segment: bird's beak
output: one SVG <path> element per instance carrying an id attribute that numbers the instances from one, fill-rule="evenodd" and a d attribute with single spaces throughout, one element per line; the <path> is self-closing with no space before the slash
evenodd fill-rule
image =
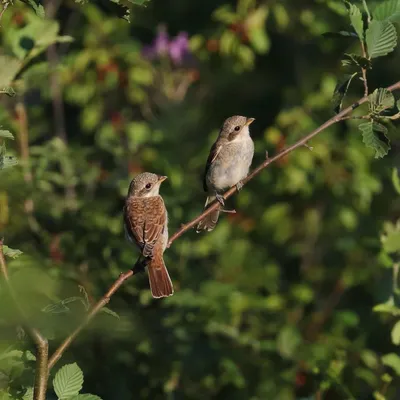
<path id="1" fill-rule="evenodd" d="M 249 126 L 251 123 L 255 121 L 255 118 L 247 118 L 245 125 L 245 126 Z"/>
<path id="2" fill-rule="evenodd" d="M 169 177 L 165 176 L 158 175 L 158 182 L 160 183 L 164 181 Z"/>

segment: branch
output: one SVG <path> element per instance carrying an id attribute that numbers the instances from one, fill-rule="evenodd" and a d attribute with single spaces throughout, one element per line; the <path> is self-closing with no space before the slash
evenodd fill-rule
<path id="1" fill-rule="evenodd" d="M 118 279 L 113 284 L 105 295 L 93 307 L 82 323 L 67 337 L 50 358 L 48 367 L 49 371 L 61 357 L 65 351 L 76 337 L 88 324 L 99 311 L 109 302 L 111 297 L 122 285 L 127 279 L 139 272 L 138 263 L 136 263 L 135 267 L 131 270 L 120 275 Z M 368 101 L 368 96 L 365 96 L 357 102 L 346 108 L 299 141 L 285 149 L 270 159 L 266 155 L 266 160 L 254 170 L 242 181 L 243 185 L 247 183 L 251 180 L 270 164 L 282 158 L 294 150 L 303 146 L 308 147 L 307 143 L 315 136 L 330 126 L 345 119 L 352 111 Z M 181 227 L 169 240 L 168 247 L 178 238 L 190 229 L 194 227 L 207 215 L 214 211 L 219 207 L 219 203 L 214 203 L 200 215 L 193 220 Z M 232 196 L 237 191 L 236 186 L 229 189 L 223 196 L 225 200 Z M 400 81 L 395 84 L 386 89 L 392 91 L 400 89 Z"/>
<path id="2" fill-rule="evenodd" d="M 36 354 L 36 367 L 33 400 L 46 400 L 46 395 L 48 376 L 48 340 L 35 328 L 30 326 L 24 312 L 19 304 L 15 293 L 10 282 L 7 266 L 3 250 L 3 240 L 0 238 L 0 272 L 3 277 L 10 295 L 18 311 L 24 322 L 25 327 L 30 337 L 35 344 L 37 349 Z"/>
<path id="3" fill-rule="evenodd" d="M 141 271 L 135 270 L 135 266 L 133 269 L 126 272 L 120 274 L 119 278 L 114 282 L 107 292 L 92 308 L 84 320 L 60 345 L 49 359 L 48 367 L 49 371 L 62 356 L 66 349 L 70 346 L 72 342 L 76 337 L 89 323 L 98 312 L 109 302 L 111 297 L 121 286 L 127 279 Z"/>
<path id="4" fill-rule="evenodd" d="M 336 115 L 328 120 L 302 139 L 290 146 L 271 158 L 266 157 L 265 161 L 255 169 L 242 181 L 243 185 L 247 184 L 251 180 L 270 164 L 277 161 L 299 147 L 304 146 L 313 138 L 318 134 L 335 123 L 348 119 L 347 115 L 360 106 L 368 101 L 368 96 L 364 96 L 363 98 L 346 108 Z M 193 220 L 186 224 L 182 225 L 180 229 L 171 236 L 168 243 L 169 248 L 173 242 L 188 230 L 196 226 L 203 218 L 211 213 L 219 207 L 219 203 L 214 201 L 214 204 L 209 207 L 200 215 Z M 223 196 L 224 200 L 225 200 L 232 196 L 237 190 L 236 185 L 227 191 Z M 390 92 L 400 89 L 400 81 L 387 88 Z"/>

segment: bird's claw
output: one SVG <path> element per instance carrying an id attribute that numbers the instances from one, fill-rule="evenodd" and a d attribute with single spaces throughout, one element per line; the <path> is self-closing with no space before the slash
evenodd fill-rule
<path id="1" fill-rule="evenodd" d="M 244 184 L 243 185 L 242 181 L 240 181 L 236 184 L 236 188 L 238 192 L 243 188 Z"/>
<path id="2" fill-rule="evenodd" d="M 225 213 L 232 214 L 236 214 L 236 210 L 234 209 L 230 210 L 226 209 L 221 209 L 220 211 Z"/>
<path id="3" fill-rule="evenodd" d="M 225 205 L 225 202 L 223 196 L 219 194 L 216 194 L 215 196 L 217 201 L 223 206 Z"/>

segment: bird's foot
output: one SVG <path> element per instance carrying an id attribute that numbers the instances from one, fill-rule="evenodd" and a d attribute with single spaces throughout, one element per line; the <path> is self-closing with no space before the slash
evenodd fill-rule
<path id="1" fill-rule="evenodd" d="M 220 206 L 224 206 L 225 204 L 224 197 L 221 195 L 217 193 L 215 194 L 216 200 L 222 205 Z"/>
<path id="2" fill-rule="evenodd" d="M 242 181 L 240 181 L 236 184 L 236 188 L 238 192 L 242 189 L 244 185 Z"/>
<path id="3" fill-rule="evenodd" d="M 232 214 L 236 214 L 236 210 L 234 209 L 230 210 L 226 209 L 222 209 L 219 211 L 226 213 Z"/>

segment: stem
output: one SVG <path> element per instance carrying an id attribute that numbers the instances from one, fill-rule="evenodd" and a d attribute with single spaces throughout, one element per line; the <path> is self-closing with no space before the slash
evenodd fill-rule
<path id="1" fill-rule="evenodd" d="M 367 74 L 367 69 L 364 67 L 362 67 L 361 70 L 363 79 L 364 87 L 364 97 L 367 96 L 368 96 L 369 91 L 368 87 Z M 367 59 L 368 57 L 364 41 L 361 38 L 360 40 L 362 51 L 363 57 Z"/>
<path id="2" fill-rule="evenodd" d="M 3 250 L 3 241 L 1 238 L 0 243 L 0 272 L 3 277 L 10 295 L 18 311 L 24 322 L 25 328 L 27 330 L 28 334 L 36 346 L 36 369 L 35 376 L 33 400 L 46 400 L 46 396 L 48 376 L 48 341 L 37 329 L 29 325 L 27 317 L 19 304 L 15 293 L 10 282 L 7 266 Z"/>
<path id="3" fill-rule="evenodd" d="M 76 337 L 89 323 L 98 312 L 109 302 L 111 297 L 122 285 L 127 279 L 134 275 L 138 272 L 133 269 L 121 274 L 118 279 L 114 282 L 107 292 L 92 308 L 84 320 L 60 345 L 49 359 L 48 367 L 49 371 L 62 356 L 66 349 L 70 346 L 72 342 Z"/>

